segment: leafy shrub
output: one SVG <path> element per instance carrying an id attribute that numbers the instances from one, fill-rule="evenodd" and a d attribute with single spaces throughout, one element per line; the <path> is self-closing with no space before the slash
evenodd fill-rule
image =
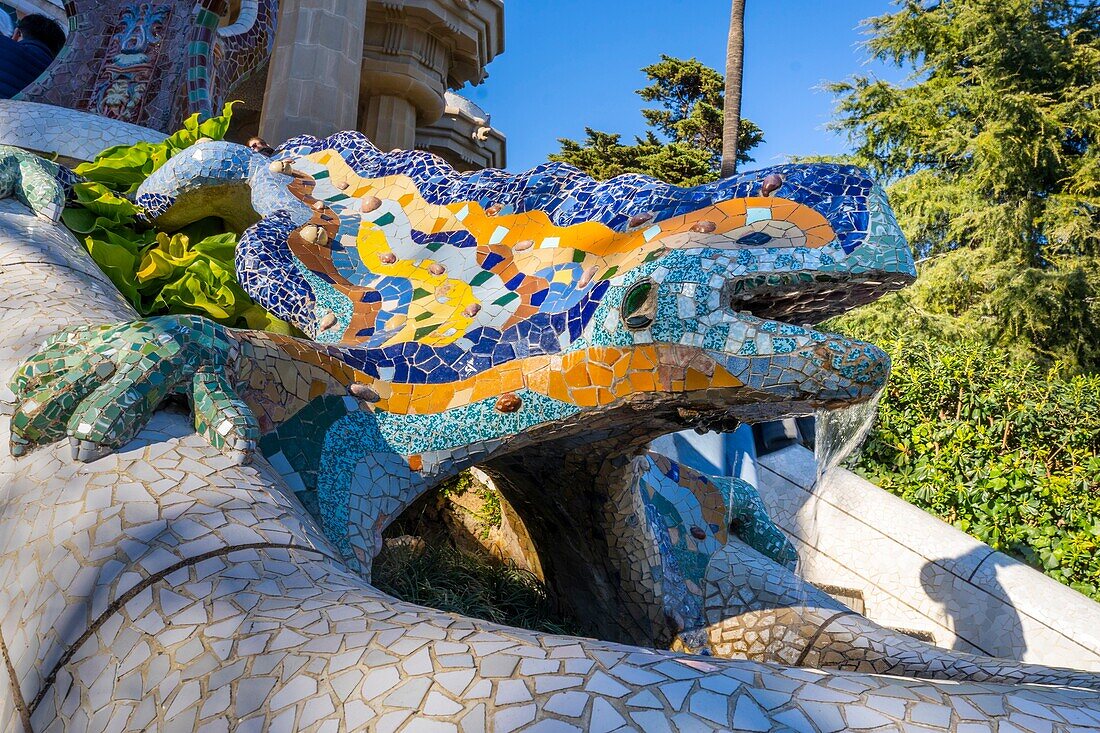
<path id="1" fill-rule="evenodd" d="M 1100 375 L 1063 376 L 1057 365 L 1049 371 L 1013 357 L 1007 350 L 972 340 L 946 342 L 925 337 L 896 337 L 882 344 L 894 360 L 893 372 L 880 407 L 879 418 L 858 459 L 857 471 L 880 486 L 951 523 L 989 545 L 1025 561 L 1084 594 L 1100 599 Z"/>
<path id="2" fill-rule="evenodd" d="M 226 106 L 223 115 L 200 122 L 197 114 L 188 119 L 181 130 L 158 143 L 140 142 L 130 146 L 115 146 L 100 153 L 94 161 L 80 165 L 74 170 L 86 180 L 74 187 L 74 200 L 63 213 L 63 223 L 80 238 L 94 260 L 141 315 L 200 314 L 228 326 L 292 333 L 292 327 L 272 316 L 251 300 L 237 282 L 234 264 L 237 235 L 224 229 L 218 221 L 206 220 L 171 234 L 147 227 L 140 219 L 141 209 L 130 199 L 142 182 L 173 156 L 203 138 L 223 139 L 231 120 L 231 105 Z"/>
<path id="3" fill-rule="evenodd" d="M 480 501 L 480 509 L 475 512 L 469 510 L 454 502 L 449 503 L 455 509 L 467 512 L 477 520 L 479 527 L 479 539 L 484 541 L 489 538 L 491 530 L 501 526 L 503 519 L 503 512 L 500 496 L 496 490 L 479 482 L 470 471 L 464 471 L 443 484 L 438 490 L 439 495 L 449 501 L 453 498 L 462 496 L 470 491 L 475 491 Z"/>

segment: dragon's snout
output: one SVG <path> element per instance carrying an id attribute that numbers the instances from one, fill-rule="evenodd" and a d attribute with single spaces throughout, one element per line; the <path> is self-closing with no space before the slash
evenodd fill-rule
<path id="1" fill-rule="evenodd" d="M 745 316 L 756 325 L 738 351 L 707 351 L 712 359 L 744 386 L 740 390 L 752 395 L 764 411 L 761 416 L 806 414 L 815 410 L 862 402 L 873 398 L 885 385 L 890 369 L 890 357 L 876 346 L 840 336 Z M 741 402 L 740 395 L 730 393 L 734 402 Z"/>
<path id="2" fill-rule="evenodd" d="M 915 281 L 916 271 L 911 251 L 881 188 L 866 178 L 862 184 L 869 193 L 842 206 L 843 215 L 834 212 L 828 221 L 834 236 L 828 245 L 814 249 L 803 249 L 797 256 L 772 249 L 754 257 L 739 257 L 735 266 L 730 267 L 722 287 L 721 303 L 732 311 L 750 313 L 761 318 L 800 324 L 816 324 L 878 299 L 888 293 L 905 287 Z"/>
<path id="3" fill-rule="evenodd" d="M 815 330 L 812 326 L 910 284 L 916 276 L 912 254 L 882 190 L 858 168 L 832 166 L 785 167 L 786 180 L 772 198 L 749 199 L 746 212 L 761 236 L 771 232 L 769 241 L 719 240 L 716 233 L 695 227 L 700 238 L 677 240 L 679 249 L 663 257 L 659 267 L 625 289 L 620 313 L 625 329 L 648 333 L 654 340 L 702 349 L 742 387 L 742 395 L 729 395 L 735 403 L 747 394 L 768 405 L 767 410 L 797 413 L 869 400 L 883 388 L 889 373 L 890 357 L 873 345 Z M 774 237 L 775 222 L 787 224 L 787 240 L 780 242 Z M 795 225 L 802 226 L 801 234 L 792 233 Z"/>

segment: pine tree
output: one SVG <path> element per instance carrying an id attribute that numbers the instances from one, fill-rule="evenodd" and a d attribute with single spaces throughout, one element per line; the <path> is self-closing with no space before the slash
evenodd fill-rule
<path id="1" fill-rule="evenodd" d="M 974 334 L 1041 360 L 1061 359 L 1085 371 L 1100 368 L 1100 81 L 1100 5 L 1069 0 L 903 0 L 899 11 L 867 20 L 869 53 L 876 59 L 912 69 L 907 83 L 899 85 L 862 75 L 830 86 L 838 96 L 837 128 L 848 133 L 856 151 L 850 159 L 888 182 L 891 202 L 918 257 L 927 258 L 916 287 L 849 319 L 867 333 L 891 327 Z"/>
<path id="2" fill-rule="evenodd" d="M 600 180 L 626 173 L 642 173 L 677 185 L 692 186 L 711 181 L 718 177 L 722 151 L 724 80 L 721 74 L 695 59 L 682 60 L 662 54 L 661 61 L 642 69 L 651 83 L 637 92 L 644 100 L 658 105 L 641 111 L 650 129 L 643 137 L 636 137 L 632 144 L 623 144 L 621 135 L 586 128 L 586 139 L 580 142 L 564 138 L 559 140 L 562 150 L 549 159 L 573 164 Z M 763 141 L 763 132 L 749 120 L 741 120 L 738 162 L 751 162 L 749 151 Z"/>

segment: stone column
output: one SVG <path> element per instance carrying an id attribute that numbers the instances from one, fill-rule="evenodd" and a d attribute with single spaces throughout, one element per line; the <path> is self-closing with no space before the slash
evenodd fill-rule
<path id="1" fill-rule="evenodd" d="M 305 133 L 321 136 L 357 127 L 364 27 L 366 18 L 366 0 L 282 0 L 269 70 L 260 127 L 261 134 L 274 146 L 293 136 Z"/>
<path id="2" fill-rule="evenodd" d="M 381 150 L 413 149 L 416 143 L 416 127 L 436 123 L 444 115 L 446 90 L 470 82 L 478 83 L 485 78 L 484 66 L 503 49 L 503 4 L 501 0 L 373 0 L 367 3 L 366 24 L 361 50 L 362 66 L 360 79 L 358 128 Z"/>
<path id="3" fill-rule="evenodd" d="M 380 150 L 387 151 L 395 149 L 410 150 L 414 148 L 417 123 L 417 108 L 407 99 L 392 95 L 372 95 L 364 100 L 360 110 L 359 128 Z"/>

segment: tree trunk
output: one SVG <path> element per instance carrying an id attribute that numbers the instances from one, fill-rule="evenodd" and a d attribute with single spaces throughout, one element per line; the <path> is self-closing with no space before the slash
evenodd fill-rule
<path id="1" fill-rule="evenodd" d="M 746 0 L 733 0 L 727 48 L 721 176 L 727 177 L 736 173 L 740 128 L 744 51 L 744 19 Z"/>

